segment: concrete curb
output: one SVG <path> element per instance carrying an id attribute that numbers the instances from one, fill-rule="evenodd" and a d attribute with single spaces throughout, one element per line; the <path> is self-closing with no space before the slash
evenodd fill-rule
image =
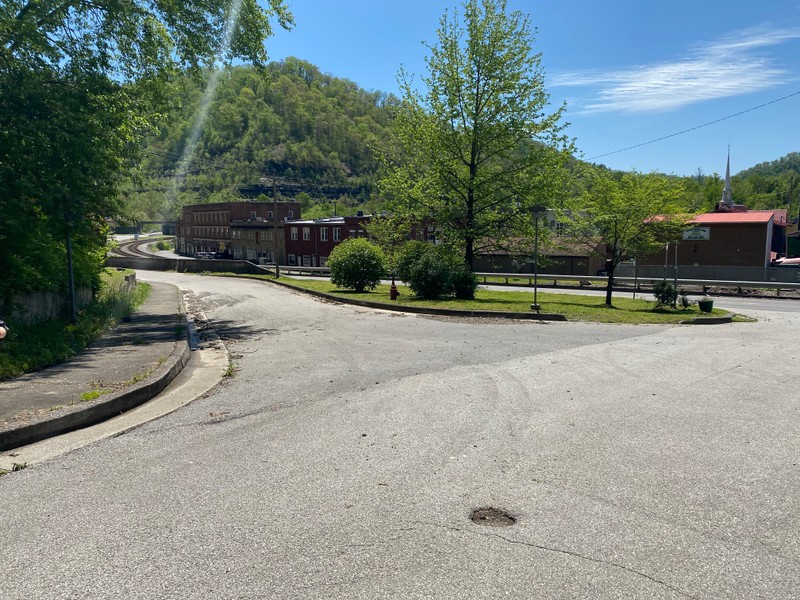
<path id="1" fill-rule="evenodd" d="M 129 388 L 102 397 L 94 402 L 78 406 L 75 410 L 8 429 L 0 432 L 0 451 L 10 450 L 48 438 L 93 425 L 122 413 L 146 402 L 158 395 L 172 382 L 190 360 L 192 352 L 187 339 L 176 340 L 175 347 L 166 360 L 151 376 Z M 180 297 L 180 313 L 185 314 L 184 300 Z"/>
<path id="2" fill-rule="evenodd" d="M 567 318 L 563 314 L 549 313 L 530 313 L 491 311 L 467 311 L 455 309 L 443 309 L 424 307 L 394 306 L 382 303 L 344 298 L 278 281 L 266 279 L 259 279 L 256 281 L 262 281 L 342 304 L 351 304 L 371 308 L 420 314 L 428 314 L 438 316 L 447 316 L 499 318 L 523 320 L 556 321 L 566 322 Z M 727 324 L 732 322 L 734 314 L 730 313 L 725 316 L 717 317 L 698 317 L 678 323 L 684 325 L 702 325 Z"/>
<path id="3" fill-rule="evenodd" d="M 703 325 L 726 324 L 731 323 L 734 315 L 730 313 L 726 315 L 718 317 L 696 317 L 686 321 L 682 321 L 681 324 L 692 325 Z"/>
<path id="4" fill-rule="evenodd" d="M 555 321 L 568 321 L 564 315 L 552 313 L 528 313 L 493 311 L 470 311 L 454 309 L 423 307 L 415 307 L 403 305 L 396 306 L 388 304 L 363 300 L 344 298 L 278 281 L 266 279 L 258 279 L 261 281 L 280 286 L 337 303 L 344 304 L 350 304 L 370 308 L 419 314 L 427 314 L 437 316 L 449 316 L 495 318 L 515 319 L 520 320 Z"/>

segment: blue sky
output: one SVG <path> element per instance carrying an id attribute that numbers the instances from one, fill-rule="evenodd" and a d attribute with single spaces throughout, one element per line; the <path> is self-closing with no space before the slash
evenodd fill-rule
<path id="1" fill-rule="evenodd" d="M 702 172 L 724 174 L 727 148 L 730 144 L 732 173 L 800 150 L 800 0 L 671 0 L 667 3 L 653 0 L 508 0 L 509 9 L 527 13 L 538 30 L 533 50 L 541 53 L 547 89 L 554 104 L 567 103 L 566 121 L 582 158 L 622 170 L 656 171 L 686 175 Z M 458 9 L 460 2 L 437 0 L 287 0 L 297 23 L 291 32 L 280 31 L 266 43 L 271 60 L 295 56 L 317 65 L 323 72 L 352 80 L 365 89 L 397 93 L 396 73 L 401 66 L 413 74 L 425 73 L 423 41 L 434 43 L 439 20 L 446 9 Z M 629 150 L 617 151 L 667 136 L 672 137 Z M 720 119 L 725 120 L 679 135 L 672 135 Z"/>

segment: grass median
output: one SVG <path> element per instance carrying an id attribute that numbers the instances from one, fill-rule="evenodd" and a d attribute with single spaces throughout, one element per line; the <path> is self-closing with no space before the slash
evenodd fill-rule
<path id="1" fill-rule="evenodd" d="M 696 305 L 683 309 L 660 308 L 654 311 L 654 302 L 617 296 L 613 298 L 614 308 L 609 308 L 604 303 L 604 296 L 539 292 L 537 297 L 542 313 L 552 313 L 561 314 L 571 321 L 638 324 L 677 324 L 698 317 L 720 317 L 728 315 L 727 311 L 716 309 L 711 313 L 701 313 Z M 389 298 L 390 285 L 379 285 L 375 290 L 359 293 L 338 288 L 326 279 L 298 279 L 282 276 L 279 281 L 299 288 L 322 292 L 343 300 L 351 299 L 381 303 L 395 307 L 407 306 L 440 308 L 470 311 L 490 311 L 531 313 L 533 291 L 498 291 L 478 288 L 475 300 L 458 300 L 454 298 L 446 298 L 438 300 L 418 300 L 406 286 L 398 285 L 400 296 L 395 302 Z M 255 275 L 251 277 L 274 281 L 275 277 Z"/>

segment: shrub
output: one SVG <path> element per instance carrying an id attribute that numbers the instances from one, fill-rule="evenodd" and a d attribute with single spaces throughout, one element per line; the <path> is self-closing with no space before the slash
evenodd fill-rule
<path id="1" fill-rule="evenodd" d="M 429 243 L 418 241 L 408 241 L 402 248 L 398 257 L 396 267 L 396 275 L 401 281 L 408 282 L 411 280 L 411 274 L 414 266 L 433 246 Z"/>
<path id="2" fill-rule="evenodd" d="M 673 306 L 678 298 L 678 291 L 672 283 L 666 281 L 662 281 L 654 286 L 653 291 L 656 301 L 655 308 L 658 308 L 662 306 Z"/>
<path id="3" fill-rule="evenodd" d="M 687 292 L 684 290 L 680 290 L 678 298 L 678 302 L 683 309 L 687 309 L 696 303 L 689 298 Z"/>
<path id="4" fill-rule="evenodd" d="M 457 269 L 453 273 L 452 280 L 456 299 L 462 299 L 469 300 L 474 299 L 476 290 L 478 286 L 478 278 L 468 267 L 465 262 L 461 262 Z"/>
<path id="5" fill-rule="evenodd" d="M 422 242 L 410 242 L 404 249 L 398 261 L 397 274 L 409 287 L 418 298 L 433 299 L 453 294 L 460 299 L 472 299 L 477 285 L 477 279 L 458 254 L 445 247 Z"/>
<path id="6" fill-rule="evenodd" d="M 362 238 L 349 238 L 343 242 L 332 251 L 328 259 L 327 264 L 331 272 L 331 282 L 338 287 L 352 289 L 358 292 L 374 289 L 385 273 L 385 260 L 383 252 L 375 245 L 366 239 Z"/>

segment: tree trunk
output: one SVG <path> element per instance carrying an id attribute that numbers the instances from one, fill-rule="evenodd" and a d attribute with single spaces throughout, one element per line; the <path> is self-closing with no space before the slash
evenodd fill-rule
<path id="1" fill-rule="evenodd" d="M 605 305 L 608 307 L 612 307 L 612 293 L 613 289 L 614 275 L 615 266 L 613 263 L 607 267 L 608 280 L 607 284 L 606 293 Z"/>
<path id="2" fill-rule="evenodd" d="M 465 243 L 465 261 L 469 267 L 470 271 L 474 271 L 473 265 L 474 261 L 474 239 L 468 238 Z"/>

